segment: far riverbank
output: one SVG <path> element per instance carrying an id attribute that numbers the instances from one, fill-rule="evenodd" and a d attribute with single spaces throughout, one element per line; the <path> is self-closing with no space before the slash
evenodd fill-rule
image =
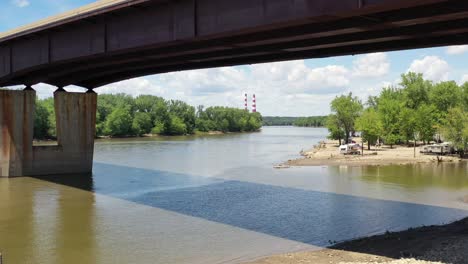
<path id="1" fill-rule="evenodd" d="M 215 131 L 201 132 L 197 131 L 193 134 L 177 135 L 172 135 L 150 134 L 146 134 L 139 136 L 134 135 L 118 136 L 99 136 L 94 139 L 97 141 L 101 140 L 118 139 L 124 139 L 129 138 L 127 139 L 150 138 L 169 138 L 186 137 L 209 136 L 218 136 L 235 134 L 254 133 L 260 132 L 261 130 L 256 131 L 240 132 L 229 132 Z M 47 145 L 52 145 L 57 144 L 57 139 L 44 139 L 38 140 L 34 139 L 33 143 L 35 147 L 36 146 Z"/>
<path id="2" fill-rule="evenodd" d="M 456 156 L 445 156 L 427 155 L 420 153 L 420 148 L 416 146 L 416 148 L 398 145 L 394 145 L 392 148 L 386 145 L 379 147 L 372 146 L 370 150 L 368 150 L 366 145 L 362 155 L 346 155 L 340 154 L 338 149 L 339 145 L 338 140 L 326 140 L 320 142 L 310 150 L 300 152 L 304 158 L 289 160 L 285 163 L 291 166 L 309 166 L 332 165 L 371 165 L 410 164 L 440 162 L 459 162 L 464 160 Z M 354 142 L 361 142 L 361 138 L 354 138 Z"/>

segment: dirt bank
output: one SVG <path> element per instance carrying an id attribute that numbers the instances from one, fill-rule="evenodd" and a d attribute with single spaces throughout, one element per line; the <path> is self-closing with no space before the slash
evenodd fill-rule
<path id="1" fill-rule="evenodd" d="M 289 160 L 286 164 L 293 166 L 306 166 L 329 165 L 378 165 L 401 164 L 423 163 L 434 162 L 458 162 L 462 160 L 455 156 L 444 156 L 438 157 L 434 155 L 425 155 L 420 153 L 419 147 L 416 147 L 415 151 L 413 147 L 399 146 L 394 146 L 391 149 L 390 146 L 374 147 L 369 150 L 365 147 L 362 155 L 343 155 L 339 153 L 338 146 L 338 141 L 331 140 L 327 140 L 321 142 L 308 151 L 302 152 L 303 157 L 295 160 Z M 353 138 L 357 142 L 361 142 L 361 138 Z"/>
<path id="2" fill-rule="evenodd" d="M 468 263 L 468 218 L 447 225 L 439 226 L 431 226 L 412 229 L 400 232 L 390 233 L 350 241 L 338 244 L 328 249 L 317 251 L 292 253 L 269 257 L 252 262 L 250 264 L 270 264 L 303 263 L 326 264 L 345 264 L 349 263 L 358 264 L 382 263 L 395 264 L 443 263 L 464 264 Z"/>

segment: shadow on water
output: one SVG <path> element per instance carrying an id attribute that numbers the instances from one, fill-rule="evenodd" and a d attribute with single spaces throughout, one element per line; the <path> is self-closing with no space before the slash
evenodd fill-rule
<path id="1" fill-rule="evenodd" d="M 36 178 L 142 204 L 245 229 L 287 239 L 319 246 L 330 246 L 331 243 L 381 233 L 387 230 L 401 230 L 418 226 L 447 223 L 468 216 L 468 212 L 463 210 L 403 202 L 382 200 L 331 193 L 291 188 L 239 181 L 226 180 L 160 171 L 135 168 L 99 163 L 94 164 L 94 175 L 74 175 Z"/>

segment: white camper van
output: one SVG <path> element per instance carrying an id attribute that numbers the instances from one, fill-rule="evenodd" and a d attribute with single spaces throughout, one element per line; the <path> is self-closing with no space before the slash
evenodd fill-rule
<path id="1" fill-rule="evenodd" d="M 428 145 L 421 147 L 421 148 L 420 152 L 424 154 L 430 154 L 443 155 L 450 154 L 454 153 L 454 149 L 453 145 L 449 142 L 443 142 L 445 143 Z"/>
<path id="2" fill-rule="evenodd" d="M 361 153 L 361 147 L 360 145 L 355 143 L 350 143 L 352 144 L 341 145 L 339 148 L 340 154 L 348 155 L 359 154 Z"/>

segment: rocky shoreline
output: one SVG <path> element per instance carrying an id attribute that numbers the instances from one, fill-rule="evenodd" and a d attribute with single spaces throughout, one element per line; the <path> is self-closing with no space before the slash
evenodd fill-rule
<path id="1" fill-rule="evenodd" d="M 321 250 L 315 251 L 291 253 L 268 257 L 249 263 L 254 264 L 306 263 L 323 264 L 371 264 L 375 263 L 398 264 L 450 263 L 457 264 L 464 264 L 468 263 L 468 218 L 446 225 L 421 227 L 399 232 L 388 232 L 384 234 L 370 237 L 357 239 L 337 244 L 329 248 Z"/>

